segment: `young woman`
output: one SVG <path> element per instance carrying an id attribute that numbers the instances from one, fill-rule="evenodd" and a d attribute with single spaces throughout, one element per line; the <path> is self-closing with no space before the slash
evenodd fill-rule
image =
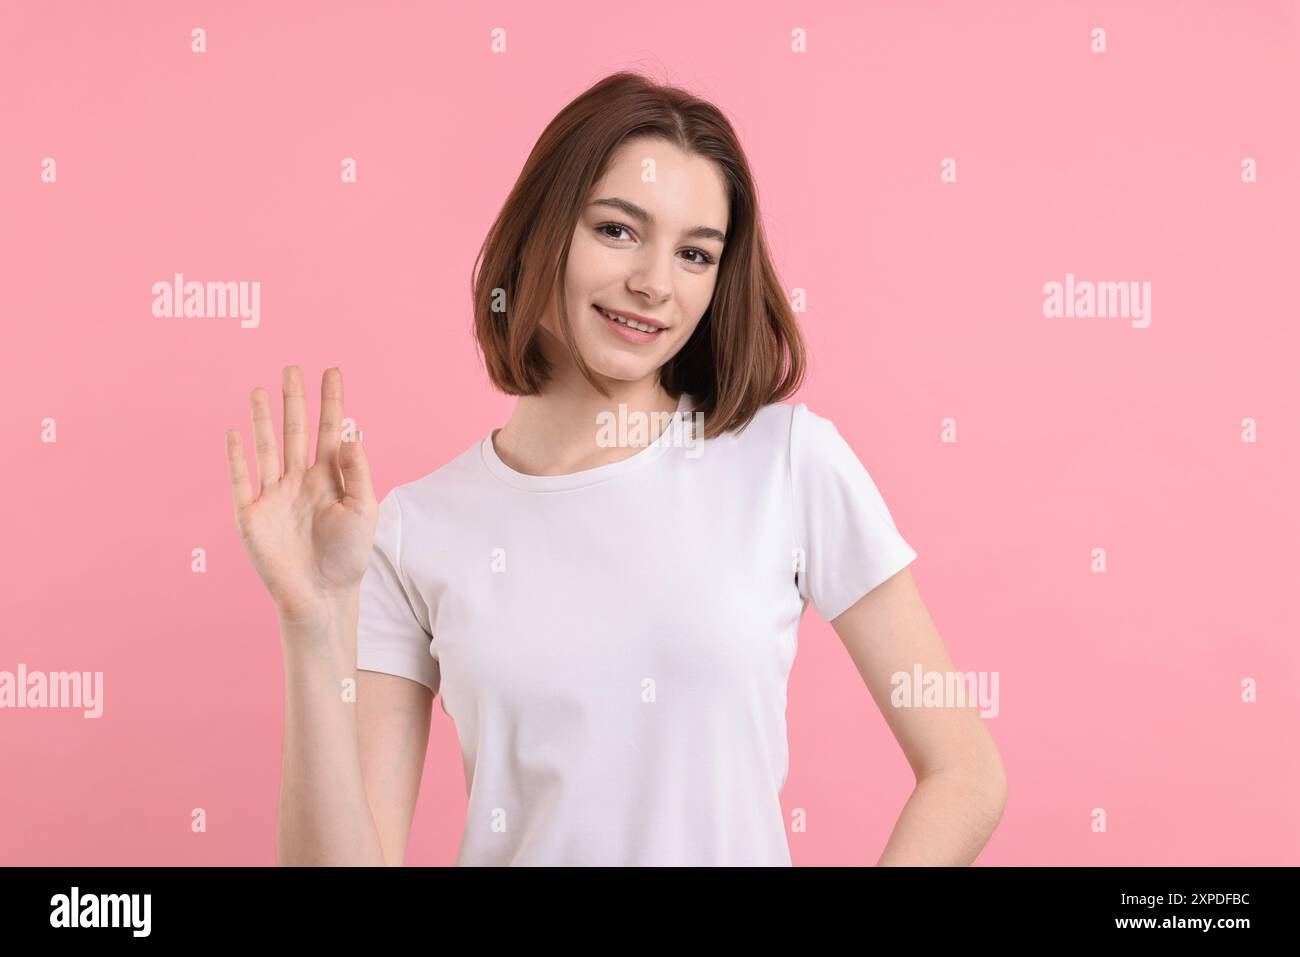
<path id="1" fill-rule="evenodd" d="M 891 707 L 891 674 L 954 669 L 906 567 L 914 558 L 865 468 L 827 418 L 785 402 L 803 378 L 804 346 L 767 251 L 749 167 L 731 126 L 713 105 L 629 73 L 605 78 L 565 108 L 544 131 L 480 251 L 473 291 L 477 338 L 491 382 L 519 400 L 509 420 L 439 469 L 376 500 L 363 447 L 341 440 L 342 382 L 338 368 L 324 373 L 316 458 L 309 466 L 304 383 L 296 365 L 284 370 L 284 461 L 282 470 L 267 389 L 251 393 L 260 495 L 254 495 L 237 429 L 227 432 L 228 465 L 241 537 L 279 612 L 286 672 L 286 716 L 277 857 L 282 864 L 402 864 L 421 778 L 434 695 L 458 728 L 469 800 L 458 865 L 790 865 L 780 794 L 787 773 L 786 684 L 807 603 L 833 624 L 918 778 L 879 864 L 968 864 L 978 855 L 1001 816 L 1006 782 L 997 750 L 975 709 Z"/>

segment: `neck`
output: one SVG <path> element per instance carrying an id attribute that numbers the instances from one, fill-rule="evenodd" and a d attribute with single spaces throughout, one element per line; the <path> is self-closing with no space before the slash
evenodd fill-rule
<path id="1" fill-rule="evenodd" d="M 551 380 L 542 394 L 520 397 L 506 425 L 493 432 L 492 439 L 498 457 L 513 470 L 530 475 L 564 475 L 620 461 L 638 453 L 642 447 L 632 446 L 605 447 L 599 444 L 599 413 L 611 413 L 617 420 L 620 404 L 625 405 L 627 415 L 646 414 L 651 425 L 648 440 L 652 443 L 661 432 L 662 412 L 671 415 L 677 408 L 679 402 L 662 388 L 656 376 L 637 382 L 602 379 L 610 394 L 609 398 L 602 396 L 579 374 L 576 380 Z"/>

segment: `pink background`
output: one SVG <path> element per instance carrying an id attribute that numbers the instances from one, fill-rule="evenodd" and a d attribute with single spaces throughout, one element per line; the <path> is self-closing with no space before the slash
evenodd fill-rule
<path id="1" fill-rule="evenodd" d="M 1300 529 L 1297 383 L 1300 13 L 1294 3 L 663 3 L 628 8 L 606 3 L 26 3 L 0 5 L 0 220 L 6 320 L 3 468 L 7 514 L 0 669 L 104 671 L 104 717 L 54 710 L 0 710 L 0 864 L 273 864 L 283 705 L 281 650 L 272 607 L 237 538 L 224 460 L 224 429 L 239 426 L 250 448 L 248 391 L 263 384 L 278 396 L 281 366 L 302 365 L 316 418 L 321 371 L 338 363 L 382 493 L 436 468 L 506 419 L 514 401 L 491 390 L 470 339 L 469 273 L 477 247 L 541 129 L 566 102 L 608 71 L 637 66 L 714 99 L 733 120 L 754 168 L 778 268 L 787 287 L 807 289 L 811 376 L 796 400 L 833 419 L 870 469 L 918 559 L 912 570 L 960 669 L 1000 672 L 1001 713 L 988 721 L 1009 769 L 1010 802 L 980 864 L 1299 864 L 1296 544 Z M 809 830 L 789 836 L 796 865 L 874 863 L 913 784 L 907 764 L 833 631 L 808 609 L 790 689 L 791 768 L 783 805 L 808 811 Z M 437 706 L 408 864 L 453 863 L 466 803 L 455 727 Z M 236 319 L 153 318 L 151 285 L 179 271 L 191 279 L 262 282 L 261 327 L 243 330 Z M 1152 283 L 1152 321 L 1045 318 L 1042 285 L 1070 272 L 1082 279 Z M 342 158 L 357 158 L 359 182 L 340 182 Z M 189 51 L 193 26 L 207 29 L 207 53 Z M 57 159 L 58 183 L 40 182 L 42 158 Z M 39 441 L 44 417 L 57 419 L 57 444 Z M 1092 548 L 1107 549 L 1109 571 L 1090 571 Z M 944 157 L 957 160 L 958 183 L 939 181 Z M 1241 182 L 1242 158 L 1258 161 L 1258 183 Z M 1090 831 L 1092 808 L 1107 809 L 1108 832 Z M 1094 26 L 1107 29 L 1107 53 L 1090 52 Z M 207 573 L 190 571 L 192 548 L 207 549 Z M 1244 417 L 1258 421 L 1258 443 L 1240 441 Z M 1258 703 L 1240 701 L 1244 677 L 1258 681 Z M 808 52 L 790 52 L 793 28 L 807 30 Z M 207 833 L 191 833 L 192 809 L 206 810 Z M 506 29 L 507 53 L 490 52 L 495 27 Z M 939 441 L 950 416 L 959 441 Z"/>

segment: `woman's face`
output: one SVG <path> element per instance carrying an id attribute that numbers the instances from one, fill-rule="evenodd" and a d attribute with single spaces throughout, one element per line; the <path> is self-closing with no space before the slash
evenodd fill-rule
<path id="1" fill-rule="evenodd" d="M 578 215 L 564 279 L 570 320 L 580 354 L 598 377 L 634 383 L 652 376 L 686 344 L 712 299 L 730 218 L 724 177 L 711 160 L 689 156 L 663 140 L 642 137 L 625 142 L 613 155 L 610 167 Z M 553 339 L 544 343 L 548 357 L 568 363 L 554 302 L 541 326 Z M 641 331 L 607 318 L 596 307 L 640 318 L 655 331 Z"/>

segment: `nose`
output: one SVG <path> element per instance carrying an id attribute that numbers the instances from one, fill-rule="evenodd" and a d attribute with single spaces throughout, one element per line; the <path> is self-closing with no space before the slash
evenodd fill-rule
<path id="1" fill-rule="evenodd" d="M 628 288 L 647 299 L 651 304 L 657 304 L 669 298 L 672 288 L 671 271 L 673 267 L 671 260 L 671 254 L 661 255 L 651 249 L 647 248 L 628 281 Z"/>

